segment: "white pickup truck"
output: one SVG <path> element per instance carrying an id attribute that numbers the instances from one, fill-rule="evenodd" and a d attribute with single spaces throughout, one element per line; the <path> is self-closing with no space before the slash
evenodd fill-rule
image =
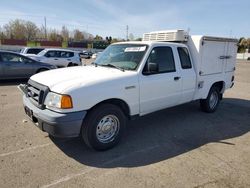
<path id="1" fill-rule="evenodd" d="M 154 32 L 144 34 L 143 41 L 115 43 L 109 46 L 96 60 L 92 65 L 59 69 L 37 74 L 31 77 L 27 85 L 20 85 L 19 89 L 23 91 L 23 101 L 25 112 L 40 129 L 55 137 L 74 137 L 81 136 L 88 146 L 97 150 L 106 150 L 118 143 L 124 131 L 127 119 L 148 114 L 166 108 L 196 100 L 200 100 L 202 110 L 210 113 L 216 110 L 225 90 L 233 86 L 237 46 L 237 39 L 202 36 L 190 36 L 182 30 L 170 31 Z"/>

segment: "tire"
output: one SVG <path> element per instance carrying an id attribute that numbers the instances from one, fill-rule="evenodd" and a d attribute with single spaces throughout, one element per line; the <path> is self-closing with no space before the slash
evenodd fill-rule
<path id="1" fill-rule="evenodd" d="M 126 122 L 126 118 L 123 112 L 118 106 L 111 104 L 101 104 L 90 111 L 83 123 L 81 131 L 81 135 L 83 139 L 87 146 L 96 150 L 98 150 L 102 151 L 107 150 L 113 147 L 119 142 L 122 137 L 125 130 Z"/>
<path id="2" fill-rule="evenodd" d="M 38 70 L 37 73 L 43 72 L 48 70 L 50 69 L 42 68 Z"/>
<path id="3" fill-rule="evenodd" d="M 208 95 L 206 99 L 201 99 L 200 102 L 200 106 L 202 110 L 203 111 L 208 113 L 212 113 L 215 112 L 220 102 L 221 95 L 218 87 L 214 86 L 210 89 L 210 90 Z"/>
<path id="4" fill-rule="evenodd" d="M 67 67 L 71 67 L 75 65 L 73 63 L 69 63 Z"/>

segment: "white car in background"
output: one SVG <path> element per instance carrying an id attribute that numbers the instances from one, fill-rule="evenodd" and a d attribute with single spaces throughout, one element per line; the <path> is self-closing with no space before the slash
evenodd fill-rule
<path id="1" fill-rule="evenodd" d="M 98 53 L 94 53 L 91 57 L 92 59 L 96 59 L 102 52 L 96 52 Z"/>
<path id="2" fill-rule="evenodd" d="M 50 49 L 45 49 L 36 55 L 26 55 L 33 59 L 41 62 L 50 64 L 55 65 L 58 67 L 66 67 L 82 65 L 82 63 L 79 52 L 75 52 L 71 50 L 48 48 Z"/>
<path id="3" fill-rule="evenodd" d="M 46 48 L 38 47 L 25 47 L 21 49 L 20 54 L 23 55 L 27 55 L 34 54 L 35 55 L 39 53 Z"/>

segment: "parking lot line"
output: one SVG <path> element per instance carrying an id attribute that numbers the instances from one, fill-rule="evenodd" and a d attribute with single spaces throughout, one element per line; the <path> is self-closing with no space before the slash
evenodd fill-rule
<path id="1" fill-rule="evenodd" d="M 86 174 L 96 169 L 99 169 L 96 167 L 88 167 L 88 168 L 83 170 L 78 173 L 72 174 L 67 175 L 57 180 L 56 180 L 49 184 L 41 186 L 41 188 L 48 188 L 56 185 L 60 183 L 68 181 L 79 176 L 85 175 Z M 135 154 L 136 153 L 144 152 L 155 149 L 155 148 L 162 147 L 162 145 L 156 145 L 148 147 L 147 148 L 131 152 L 126 155 L 123 155 L 114 159 L 107 161 L 102 164 L 103 167 L 107 165 L 112 164 L 114 162 L 118 162 L 116 161 L 122 160 L 130 156 Z"/>
<path id="2" fill-rule="evenodd" d="M 0 154 L 0 157 L 4 157 L 10 155 L 19 153 L 32 150 L 39 148 L 42 148 L 53 144 L 51 143 L 46 143 L 48 144 L 44 144 L 31 147 L 27 148 L 14 151 L 8 152 L 9 153 L 4 153 Z"/>

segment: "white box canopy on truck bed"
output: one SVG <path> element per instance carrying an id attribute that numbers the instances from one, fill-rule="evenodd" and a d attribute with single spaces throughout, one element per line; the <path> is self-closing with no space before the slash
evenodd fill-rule
<path id="1" fill-rule="evenodd" d="M 237 40 L 235 39 L 204 36 L 190 36 L 187 45 L 189 48 L 193 59 L 196 63 L 197 69 L 200 76 L 215 74 L 225 72 L 233 71 L 235 65 L 235 61 L 237 53 Z"/>

